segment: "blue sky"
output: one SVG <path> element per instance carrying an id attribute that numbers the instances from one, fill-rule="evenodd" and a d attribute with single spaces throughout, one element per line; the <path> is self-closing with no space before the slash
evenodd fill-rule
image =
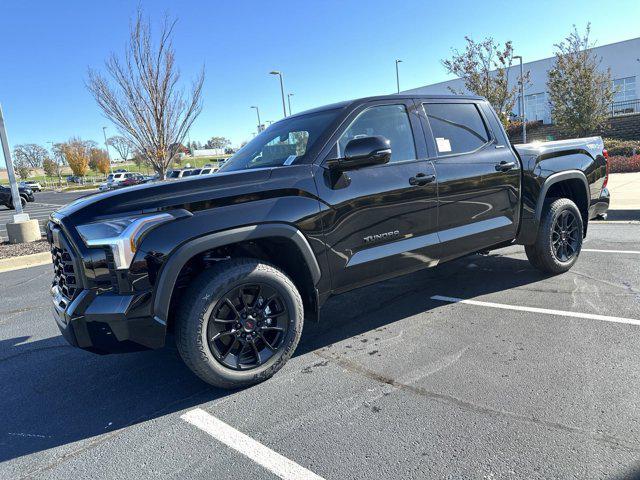
<path id="1" fill-rule="evenodd" d="M 395 58 L 401 58 L 401 89 L 407 89 L 448 79 L 440 60 L 448 56 L 452 47 L 463 47 L 465 34 L 479 40 L 489 35 L 502 42 L 510 39 L 526 61 L 552 56 L 553 44 L 563 39 L 574 23 L 581 28 L 592 22 L 592 37 L 600 45 L 639 36 L 640 1 L 608 2 L 586 0 L 557 2 L 423 1 L 245 1 L 115 0 L 99 2 L 87 0 L 0 0 L 0 98 L 11 144 L 63 141 L 74 135 L 102 142 L 102 125 L 108 126 L 107 134 L 117 134 L 115 127 L 105 120 L 84 85 L 88 66 L 101 68 L 110 52 L 123 52 L 131 17 L 140 3 L 146 14 L 159 21 L 166 12 L 179 18 L 174 43 L 183 79 L 187 83 L 204 64 L 206 72 L 202 113 L 190 133 L 190 139 L 204 141 L 212 136 L 227 136 L 235 145 L 250 137 L 257 123 L 252 105 L 260 106 L 262 120 L 277 120 L 283 115 L 277 78 L 267 73 L 275 68 L 284 72 L 286 92 L 293 92 L 292 109 L 297 111 L 340 100 L 395 92 Z"/>

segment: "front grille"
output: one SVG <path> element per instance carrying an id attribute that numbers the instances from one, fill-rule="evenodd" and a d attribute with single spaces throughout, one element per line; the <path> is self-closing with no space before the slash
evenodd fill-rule
<path id="1" fill-rule="evenodd" d="M 53 285 L 58 287 L 60 292 L 66 299 L 71 300 L 75 297 L 81 288 L 81 283 L 77 269 L 73 251 L 59 227 L 50 224 L 47 234 L 47 237 L 51 245 L 51 251 L 54 270 L 54 276 Z"/>

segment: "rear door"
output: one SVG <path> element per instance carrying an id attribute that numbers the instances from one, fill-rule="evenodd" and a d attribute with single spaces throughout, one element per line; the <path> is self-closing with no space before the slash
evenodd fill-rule
<path id="1" fill-rule="evenodd" d="M 434 166 L 429 160 L 425 139 L 415 103 L 411 100 L 399 99 L 369 102 L 356 107 L 342 123 L 321 155 L 324 160 L 340 157 L 349 140 L 363 136 L 382 135 L 390 141 L 392 155 L 389 163 L 362 168 L 336 175 L 323 164 L 315 177 L 320 198 L 325 207 L 323 221 L 332 275 L 332 290 L 338 292 L 427 266 L 433 262 L 438 240 L 435 230 L 437 225 L 437 198 Z"/>
<path id="2" fill-rule="evenodd" d="M 486 248 L 515 238 L 519 216 L 520 170 L 519 161 L 512 152 L 493 112 L 482 101 L 441 99 L 423 102 L 423 122 L 428 141 L 436 153 L 434 162 L 438 183 L 439 208 L 438 213 L 438 233 L 444 259 Z"/>

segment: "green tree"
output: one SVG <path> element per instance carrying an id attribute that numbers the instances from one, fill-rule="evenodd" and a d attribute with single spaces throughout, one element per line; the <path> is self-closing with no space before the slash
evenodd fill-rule
<path id="1" fill-rule="evenodd" d="M 215 136 L 210 139 L 206 142 L 205 148 L 210 149 L 214 149 L 218 148 L 223 149 L 231 144 L 230 140 L 224 137 L 219 136 Z"/>
<path id="2" fill-rule="evenodd" d="M 53 177 L 57 175 L 58 169 L 56 162 L 52 159 L 48 157 L 43 161 L 43 168 L 45 175 L 49 177 Z"/>
<path id="3" fill-rule="evenodd" d="M 573 31 L 560 43 L 555 45 L 555 64 L 549 72 L 547 85 L 553 121 L 562 131 L 570 135 L 584 136 L 597 131 L 608 123 L 610 105 L 613 100 L 613 90 L 610 69 L 603 71 L 600 67 L 601 61 L 590 48 L 595 44 L 589 41 L 590 25 L 588 23 L 585 33 L 581 34 L 574 24 Z"/>
<path id="4" fill-rule="evenodd" d="M 506 126 L 512 113 L 518 97 L 519 83 L 509 87 L 509 73 L 513 63 L 514 48 L 511 41 L 507 41 L 502 47 L 493 38 L 489 37 L 478 43 L 469 37 L 465 37 L 466 45 L 464 51 L 453 49 L 451 58 L 443 60 L 442 63 L 448 73 L 455 75 L 463 80 L 466 91 L 486 98 L 498 114 L 502 122 Z M 455 94 L 465 94 L 465 91 L 455 89 L 450 87 L 450 91 Z M 526 87 L 529 80 L 529 73 L 525 72 L 523 80 Z"/>
<path id="5" fill-rule="evenodd" d="M 32 168 L 27 162 L 24 157 L 16 156 L 13 160 L 14 168 L 18 175 L 22 180 L 26 180 L 29 176 L 31 172 Z"/>

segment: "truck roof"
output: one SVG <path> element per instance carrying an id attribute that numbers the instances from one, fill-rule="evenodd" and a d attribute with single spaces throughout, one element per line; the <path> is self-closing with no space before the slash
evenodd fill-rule
<path id="1" fill-rule="evenodd" d="M 407 99 L 421 99 L 428 100 L 432 99 L 471 100 L 485 100 L 484 97 L 472 95 L 458 95 L 452 94 L 448 95 L 414 94 L 407 93 L 407 94 L 399 93 L 401 94 L 393 94 L 374 96 L 365 97 L 329 104 L 300 112 L 289 116 L 294 117 L 323 111 L 344 108 L 352 105 L 371 101 L 382 100 Z"/>

